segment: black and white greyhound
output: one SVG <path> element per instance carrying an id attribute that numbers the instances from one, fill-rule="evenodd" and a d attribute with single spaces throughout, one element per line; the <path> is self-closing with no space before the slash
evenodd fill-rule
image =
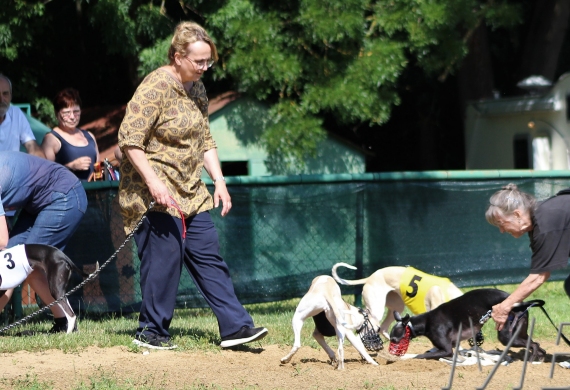
<path id="1" fill-rule="evenodd" d="M 459 297 L 449 301 L 428 312 L 412 317 L 408 315 L 402 318 L 396 311 L 395 316 L 397 322 L 390 332 L 390 338 L 391 346 L 400 344 L 405 337 L 425 336 L 431 341 L 435 348 L 425 353 L 418 355 L 414 358 L 423 359 L 437 359 L 452 356 L 458 334 L 460 323 L 462 331 L 459 339 L 463 340 L 473 337 L 469 319 L 471 318 L 473 326 L 473 332 L 478 333 L 485 322 L 492 307 L 507 298 L 509 294 L 501 290 L 495 289 L 477 289 L 468 292 Z M 507 345 L 518 326 L 522 326 L 517 338 L 513 343 L 512 347 L 526 347 L 527 341 L 529 337 L 527 332 L 528 322 L 528 308 L 533 304 L 524 302 L 514 307 L 509 315 L 509 319 L 502 330 L 498 332 L 498 339 L 503 345 Z M 546 352 L 538 343 L 531 341 L 529 348 L 531 361 L 544 361 Z"/>
<path id="2" fill-rule="evenodd" d="M 47 278 L 49 289 L 51 294 L 56 300 L 65 295 L 67 286 L 70 278 L 73 271 L 84 277 L 89 276 L 77 267 L 62 251 L 55 247 L 49 245 L 37 244 L 26 244 L 17 246 L 1 251 L 0 252 L 0 296 L 4 295 L 6 289 L 12 288 L 22 283 L 31 272 L 35 269 L 39 269 L 43 270 Z M 66 298 L 58 303 L 66 315 L 68 322 L 68 326 L 67 333 L 71 333 L 75 329 L 76 317 Z"/>

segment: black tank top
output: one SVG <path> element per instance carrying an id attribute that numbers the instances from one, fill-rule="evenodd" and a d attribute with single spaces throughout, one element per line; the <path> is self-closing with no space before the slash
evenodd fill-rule
<path id="1" fill-rule="evenodd" d="M 94 164 L 97 158 L 96 147 L 94 140 L 86 130 L 79 129 L 88 141 L 88 145 L 84 146 L 75 146 L 66 141 L 60 134 L 53 130 L 50 133 L 61 141 L 61 147 L 55 158 L 55 162 L 64 165 L 78 158 L 86 156 L 91 158 L 92 163 L 90 166 L 89 170 L 81 171 L 72 171 L 80 180 L 87 181 L 94 170 Z"/>

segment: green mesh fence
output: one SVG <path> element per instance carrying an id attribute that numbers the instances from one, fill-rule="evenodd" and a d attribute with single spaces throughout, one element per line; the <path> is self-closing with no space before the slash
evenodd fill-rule
<path id="1" fill-rule="evenodd" d="M 237 295 L 242 303 L 267 302 L 302 296 L 316 275 L 329 274 L 335 262 L 344 262 L 358 266 L 358 270 L 340 269 L 339 274 L 348 280 L 366 276 L 383 266 L 410 265 L 429 273 L 448 277 L 459 286 L 473 286 L 520 282 L 528 273 L 531 252 L 527 235 L 515 240 L 511 235 L 501 235 L 497 229 L 486 222 L 484 214 L 490 195 L 507 183 L 514 182 L 523 190 L 543 199 L 570 185 L 570 171 L 533 172 L 529 171 L 458 171 L 454 172 L 390 173 L 378 174 L 239 178 L 228 178 L 233 207 L 229 215 L 222 219 L 219 208 L 211 212 L 220 236 L 221 252 L 229 266 Z M 88 213 L 65 251 L 73 261 L 87 272 L 93 272 L 96 262 L 103 263 L 125 239 L 116 193 L 117 182 L 87 183 L 89 202 Z M 139 261 L 133 244 L 129 243 L 114 262 L 100 273 L 100 277 L 70 297 L 70 301 L 76 310 L 97 312 L 116 311 L 137 311 L 141 298 L 139 287 Z M 178 293 L 178 307 L 202 307 L 207 305 L 195 287 L 188 273 L 184 270 Z M 34 304 L 33 300 L 24 286 L 23 304 Z M 345 294 L 359 293 L 358 287 L 342 286 Z M 552 280 L 559 280 L 566 276 L 568 271 L 553 272 Z M 81 278 L 73 276 L 69 288 L 79 283 Z"/>

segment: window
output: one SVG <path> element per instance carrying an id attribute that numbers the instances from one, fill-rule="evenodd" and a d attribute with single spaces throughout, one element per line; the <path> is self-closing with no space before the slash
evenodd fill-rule
<path id="1" fill-rule="evenodd" d="M 248 161 L 222 161 L 221 164 L 222 171 L 225 176 L 249 176 Z"/>

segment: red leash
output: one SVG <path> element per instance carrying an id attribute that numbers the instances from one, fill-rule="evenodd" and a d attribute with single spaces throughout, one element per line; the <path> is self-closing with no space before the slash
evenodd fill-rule
<path id="1" fill-rule="evenodd" d="M 172 196 L 170 196 L 171 202 L 171 206 L 177 209 L 178 210 L 182 220 L 182 226 L 183 232 L 182 230 L 182 235 L 183 241 L 186 237 L 186 229 L 185 220 L 183 212 L 176 201 L 175 200 Z"/>

